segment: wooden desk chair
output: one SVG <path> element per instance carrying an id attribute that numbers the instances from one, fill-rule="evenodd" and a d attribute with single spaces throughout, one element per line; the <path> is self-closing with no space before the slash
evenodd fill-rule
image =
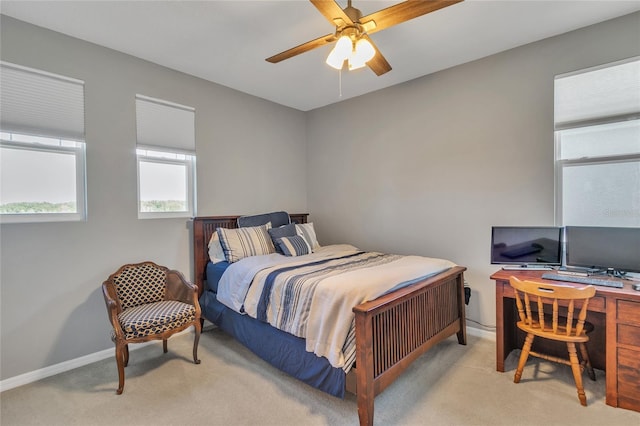
<path id="1" fill-rule="evenodd" d="M 587 406 L 581 375 L 582 369 L 586 368 L 591 379 L 595 381 L 595 374 L 591 365 L 585 343 L 589 340 L 587 333 L 593 330 L 593 325 L 585 321 L 589 299 L 595 295 L 596 289 L 591 285 L 579 288 L 563 285 L 558 285 L 528 281 L 522 281 L 514 277 L 510 277 L 510 284 L 515 290 L 515 296 L 519 317 L 517 327 L 527 333 L 514 379 L 515 384 L 519 382 L 529 355 L 571 366 L 580 402 L 583 406 Z M 535 336 L 556 341 L 566 342 L 570 360 L 532 351 L 531 347 Z M 560 300 L 568 302 L 567 317 L 559 316 L 559 304 Z M 575 305 L 575 300 L 582 300 L 582 305 L 576 318 L 574 317 Z M 582 359 L 580 363 L 576 350 L 577 343 Z"/>
<path id="2" fill-rule="evenodd" d="M 111 337 L 115 344 L 115 352 L 119 377 L 119 386 L 116 393 L 121 395 L 124 385 L 124 367 L 128 365 L 129 355 L 128 344 L 156 340 L 163 340 L 163 352 L 167 353 L 167 339 L 172 335 L 193 325 L 195 329 L 193 352 L 194 363 L 199 365 L 197 350 L 201 328 L 200 316 L 201 312 L 197 297 L 197 287 L 187 281 L 180 272 L 148 261 L 140 263 L 124 265 L 101 285 L 109 319 L 113 328 Z"/>

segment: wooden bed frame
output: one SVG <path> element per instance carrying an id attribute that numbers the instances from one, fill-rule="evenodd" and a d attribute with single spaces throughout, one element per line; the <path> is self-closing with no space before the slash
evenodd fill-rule
<path id="1" fill-rule="evenodd" d="M 374 398 L 388 386 L 417 358 L 439 342 L 455 334 L 460 344 L 466 345 L 466 330 L 464 286 L 463 274 L 466 268 L 457 266 L 447 271 L 354 307 L 356 326 L 356 363 L 347 376 L 346 390 L 356 394 L 360 424 L 373 426 Z M 211 217 L 195 217 L 192 222 L 195 281 L 200 295 L 204 289 L 205 271 L 208 260 L 208 241 L 218 227 L 237 228 L 237 216 L 215 216 Z M 306 223 L 308 214 L 290 214 L 292 222 Z"/>

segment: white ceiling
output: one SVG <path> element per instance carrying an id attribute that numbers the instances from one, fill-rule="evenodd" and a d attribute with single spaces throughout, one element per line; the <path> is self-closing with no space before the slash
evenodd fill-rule
<path id="1" fill-rule="evenodd" d="M 56 1 L 0 0 L 0 13 L 101 45 L 290 107 L 305 111 L 364 94 L 515 47 L 640 10 L 640 1 L 522 0 L 468 0 L 371 35 L 373 40 L 394 69 L 379 77 L 366 68 L 341 74 L 323 63 L 332 46 L 325 46 L 276 64 L 266 63 L 265 58 L 310 40 L 332 32 L 333 28 L 311 3 L 305 0 L 273 1 L 151 1 Z M 399 2 L 378 0 L 353 0 L 353 5 L 366 15 Z M 346 7 L 346 0 L 338 0 L 341 7 Z"/>

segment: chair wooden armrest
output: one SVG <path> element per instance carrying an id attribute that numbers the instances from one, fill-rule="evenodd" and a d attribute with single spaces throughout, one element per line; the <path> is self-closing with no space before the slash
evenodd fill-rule
<path id="1" fill-rule="evenodd" d="M 118 315 L 122 312 L 122 309 L 117 296 L 116 295 L 116 291 L 113 283 L 109 281 L 105 281 L 102 285 L 103 295 L 108 315 L 109 320 L 115 332 L 117 337 L 123 338 L 123 332 L 120 323 L 118 319 Z"/>
<path id="2" fill-rule="evenodd" d="M 175 300 L 199 307 L 197 300 L 197 287 L 188 281 L 186 279 L 182 273 L 176 270 L 168 270 L 166 274 L 166 289 L 165 300 Z"/>

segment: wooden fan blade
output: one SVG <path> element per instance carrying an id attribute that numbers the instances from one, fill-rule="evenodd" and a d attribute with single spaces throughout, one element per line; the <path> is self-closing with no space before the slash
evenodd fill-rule
<path id="1" fill-rule="evenodd" d="M 359 22 L 366 26 L 369 21 L 375 21 L 375 27 L 367 31 L 370 34 L 377 32 L 398 24 L 440 9 L 460 2 L 464 0 L 408 0 L 362 17 Z"/>
<path id="2" fill-rule="evenodd" d="M 273 56 L 266 59 L 266 61 L 273 63 L 277 63 L 284 60 L 306 52 L 319 47 L 323 46 L 332 42 L 336 40 L 335 34 L 331 33 L 326 35 L 302 44 L 277 54 Z"/>
<path id="3" fill-rule="evenodd" d="M 334 19 L 338 18 L 345 22 L 348 25 L 353 25 L 353 21 L 351 19 L 335 1 L 321 0 L 309 0 L 318 10 L 332 25 L 337 26 Z"/>
<path id="4" fill-rule="evenodd" d="M 378 76 L 390 71 L 392 68 L 375 44 L 365 33 L 362 37 L 370 42 L 374 48 L 376 52 L 375 56 L 371 60 L 367 62 L 367 66 Z"/>

